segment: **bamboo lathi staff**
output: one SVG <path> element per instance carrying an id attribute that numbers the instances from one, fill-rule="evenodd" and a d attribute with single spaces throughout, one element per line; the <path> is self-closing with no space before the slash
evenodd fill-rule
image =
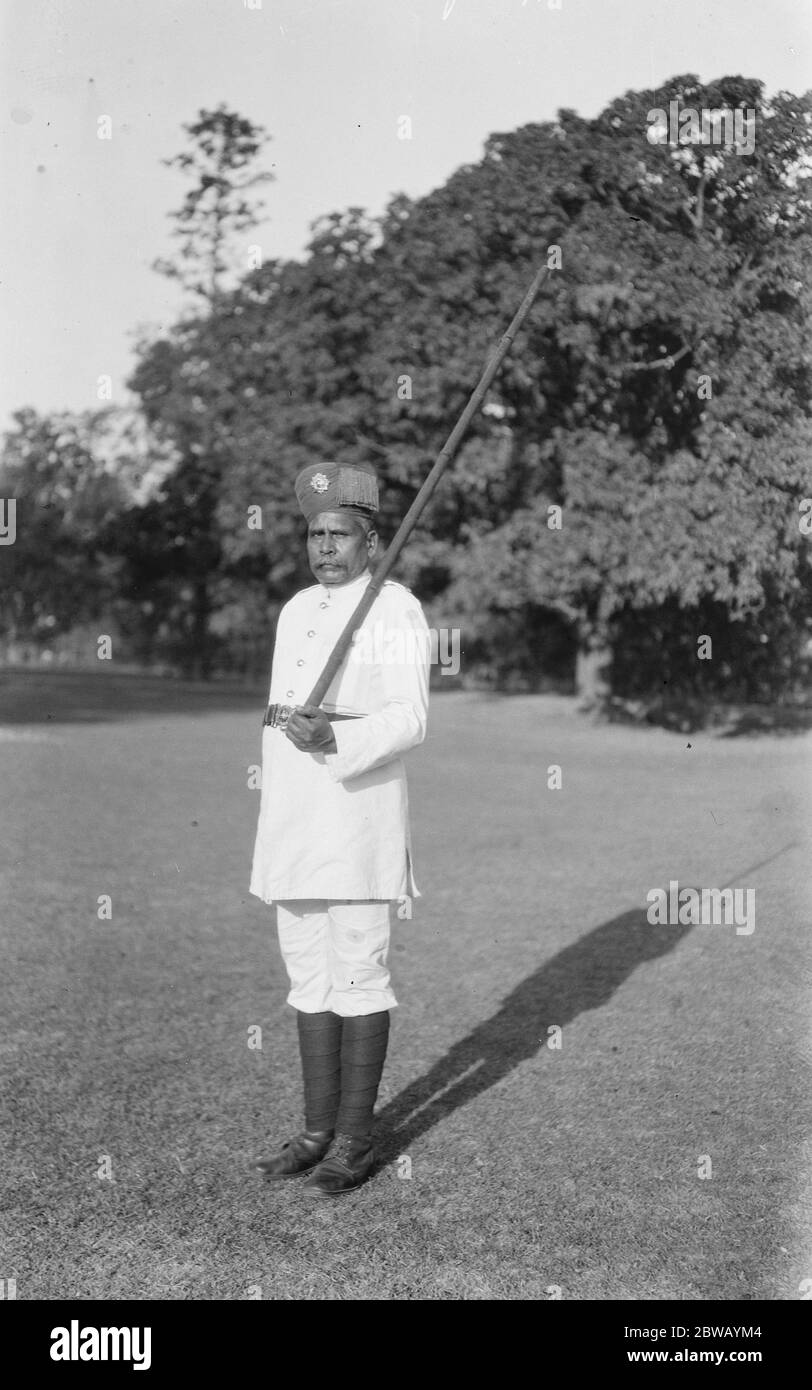
<path id="1" fill-rule="evenodd" d="M 500 340 L 468 402 L 406 514 L 357 606 L 337 640 L 335 646 L 309 696 L 307 703 L 315 707 L 320 704 L 339 669 L 352 643 L 353 637 L 365 618 L 434 493 L 442 477 L 455 455 L 472 419 L 479 409 L 490 386 L 513 344 L 514 338 L 531 308 L 547 273 L 547 266 L 539 269 L 507 330 Z"/>

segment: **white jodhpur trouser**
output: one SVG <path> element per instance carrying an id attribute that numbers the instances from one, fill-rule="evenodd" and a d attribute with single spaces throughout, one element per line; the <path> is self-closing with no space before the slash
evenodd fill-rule
<path id="1" fill-rule="evenodd" d="M 331 1011 L 344 1018 L 387 1010 L 397 1006 L 387 966 L 390 932 L 390 902 L 384 901 L 309 900 L 290 900 L 277 903 L 277 924 L 280 947 L 291 985 L 286 1002 L 304 1013 Z"/>

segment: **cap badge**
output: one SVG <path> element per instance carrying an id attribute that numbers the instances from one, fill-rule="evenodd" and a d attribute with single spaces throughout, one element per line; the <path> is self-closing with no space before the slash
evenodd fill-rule
<path id="1" fill-rule="evenodd" d="M 310 486 L 319 494 L 323 493 L 329 489 L 330 485 L 329 479 L 323 473 L 319 472 L 314 475 L 310 481 Z"/>

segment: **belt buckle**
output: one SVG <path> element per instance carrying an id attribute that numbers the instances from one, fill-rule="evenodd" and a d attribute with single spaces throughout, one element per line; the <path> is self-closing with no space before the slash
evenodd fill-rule
<path id="1" fill-rule="evenodd" d="M 263 723 L 268 727 L 276 727 L 283 731 L 286 729 L 289 718 L 294 711 L 291 706 L 277 704 L 268 705 Z"/>

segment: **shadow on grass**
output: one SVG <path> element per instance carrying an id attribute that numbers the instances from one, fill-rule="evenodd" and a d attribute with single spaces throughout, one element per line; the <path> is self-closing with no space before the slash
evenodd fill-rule
<path id="1" fill-rule="evenodd" d="M 23 725 L 112 722 L 142 717 L 214 713 L 231 710 L 256 710 L 258 728 L 264 713 L 267 685 L 245 685 L 226 682 L 200 682 L 109 671 L 90 672 L 37 670 L 6 668 L 0 670 L 0 723 Z"/>
<path id="2" fill-rule="evenodd" d="M 691 929 L 687 926 L 651 926 L 644 909 L 633 909 L 603 923 L 555 955 L 515 988 L 497 1011 L 458 1043 L 424 1075 L 414 1081 L 378 1113 L 380 1163 L 387 1164 L 443 1119 L 502 1080 L 521 1063 L 538 1053 L 547 1042 L 546 1029 L 552 1025 L 564 1027 L 580 1014 L 603 1006 L 638 966 L 670 952 Z"/>
<path id="3" fill-rule="evenodd" d="M 548 1026 L 564 1027 L 582 1013 L 604 1006 L 637 967 L 671 952 L 693 927 L 686 925 L 650 925 L 645 908 L 629 910 L 603 923 L 559 952 L 516 987 L 496 1012 L 455 1045 L 429 1071 L 409 1084 L 378 1113 L 380 1166 L 392 1162 L 416 1140 L 456 1110 L 487 1091 L 546 1045 Z M 721 888 L 749 883 L 756 872 L 799 844 L 793 840 L 766 858 L 740 871 Z"/>

